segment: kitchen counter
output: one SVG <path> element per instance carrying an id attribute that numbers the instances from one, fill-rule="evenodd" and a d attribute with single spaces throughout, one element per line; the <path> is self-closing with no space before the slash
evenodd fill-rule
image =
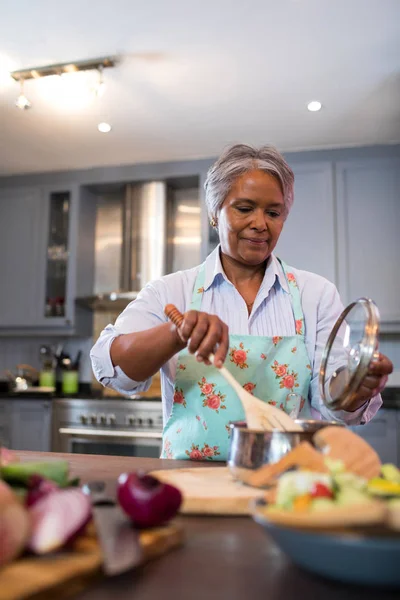
<path id="1" fill-rule="evenodd" d="M 297 600 L 305 598 L 323 598 L 327 600 L 381 600 L 398 599 L 398 592 L 358 587 L 328 581 L 301 570 L 294 566 L 267 536 L 262 529 L 249 518 L 199 517 L 179 517 L 185 528 L 187 540 L 184 546 L 148 564 L 134 572 L 103 581 L 74 597 L 74 600 L 126 600 L 130 599 L 151 600 L 158 598 L 162 600 L 243 600 L 247 598 L 254 600 Z M 69 461 L 72 476 L 78 476 L 84 481 L 91 479 L 114 479 L 123 471 L 140 469 L 165 469 L 190 466 L 197 467 L 204 466 L 204 463 L 153 459 L 24 452 L 18 452 L 22 460 L 34 460 L 56 458 L 64 458 Z"/>

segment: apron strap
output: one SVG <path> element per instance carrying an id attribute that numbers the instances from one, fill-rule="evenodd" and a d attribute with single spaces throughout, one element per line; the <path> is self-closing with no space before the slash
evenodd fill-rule
<path id="1" fill-rule="evenodd" d="M 288 287 L 292 300 L 292 304 L 294 317 L 296 322 L 296 335 L 305 338 L 304 329 L 304 316 L 301 303 L 301 299 L 299 290 L 297 282 L 290 268 L 283 260 L 277 258 L 282 268 Z"/>

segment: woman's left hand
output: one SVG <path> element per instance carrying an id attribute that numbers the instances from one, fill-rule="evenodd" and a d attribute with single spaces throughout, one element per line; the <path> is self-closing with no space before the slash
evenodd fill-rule
<path id="1" fill-rule="evenodd" d="M 393 364 L 388 357 L 380 353 L 379 353 L 378 358 L 373 360 L 370 365 L 369 369 L 358 390 L 357 395 L 352 404 L 350 411 L 355 411 L 372 398 L 380 393 L 384 388 L 388 380 L 388 376 L 393 370 Z"/>

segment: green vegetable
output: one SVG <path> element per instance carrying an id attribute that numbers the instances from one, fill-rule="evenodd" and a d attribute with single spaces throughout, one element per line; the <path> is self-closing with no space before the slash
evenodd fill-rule
<path id="1" fill-rule="evenodd" d="M 321 512 L 326 510 L 330 510 L 336 506 L 337 504 L 334 499 L 330 498 L 324 498 L 320 497 L 322 498 L 315 498 L 312 502 L 310 508 L 312 512 Z"/>
<path id="2" fill-rule="evenodd" d="M 351 488 L 341 488 L 337 494 L 336 499 L 336 503 L 341 506 L 363 504 L 369 503 L 373 501 L 367 494 L 359 490 L 349 487 Z"/>
<path id="3" fill-rule="evenodd" d="M 351 489 L 363 491 L 366 489 L 367 484 L 367 480 L 352 473 L 347 472 L 345 473 L 339 473 L 334 476 L 334 481 L 336 485 L 338 493 L 339 492 L 344 489 Z"/>
<path id="4" fill-rule="evenodd" d="M 395 465 L 391 464 L 384 464 L 381 468 L 381 472 L 383 477 L 387 480 L 391 482 L 400 484 L 400 471 Z"/>
<path id="5" fill-rule="evenodd" d="M 13 484 L 24 485 L 26 486 L 30 477 L 34 474 L 40 475 L 45 478 L 52 480 L 61 487 L 66 487 L 68 484 L 68 471 L 69 467 L 67 461 L 51 461 L 47 462 L 31 462 L 11 463 L 5 466 L 1 467 L 0 472 L 1 478 L 8 483 Z"/>

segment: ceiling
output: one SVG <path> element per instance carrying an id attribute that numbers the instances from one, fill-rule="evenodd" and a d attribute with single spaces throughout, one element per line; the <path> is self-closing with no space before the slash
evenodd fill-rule
<path id="1" fill-rule="evenodd" d="M 60 3 L 49 0 L 22 0 L 12 3 L 7 0 L 0 1 L 0 175 L 216 156 L 227 143 L 240 141 L 257 144 L 273 143 L 284 151 L 400 142 L 400 0 L 168 0 L 70 0 Z M 24 90 L 34 106 L 26 112 L 14 107 L 18 86 L 7 74 L 11 70 L 114 54 L 125 57 L 117 68 L 105 70 L 106 91 L 103 96 L 80 108 L 67 108 L 50 97 L 46 81 L 29 80 Z M 314 98 L 322 101 L 323 109 L 317 113 L 308 112 L 305 105 Z M 98 133 L 96 125 L 101 121 L 109 122 L 113 128 L 109 134 Z"/>

